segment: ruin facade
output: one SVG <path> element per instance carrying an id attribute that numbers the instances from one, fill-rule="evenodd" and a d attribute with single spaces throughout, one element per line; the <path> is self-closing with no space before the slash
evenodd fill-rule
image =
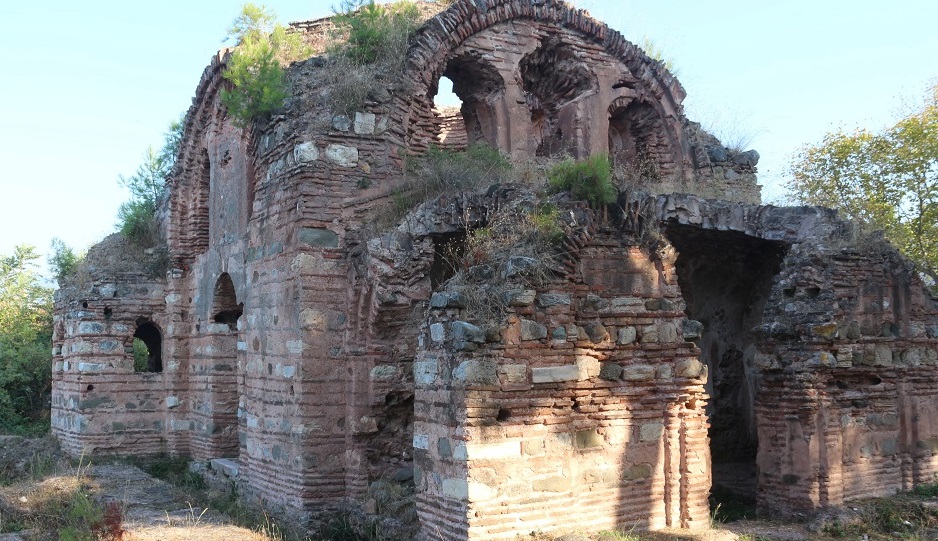
<path id="1" fill-rule="evenodd" d="M 171 455 L 235 459 L 242 490 L 291 515 L 314 518 L 325 510 L 365 504 L 374 481 L 393 479 L 414 484 L 421 539 L 507 539 L 524 532 L 704 526 L 710 522 L 709 495 L 714 484 L 751 494 L 766 509 L 796 512 L 911 488 L 938 476 L 938 306 L 910 264 L 883 242 L 856 242 L 851 227 L 826 208 L 761 206 L 755 171 L 758 154 L 729 151 L 683 116 L 681 84 L 658 62 L 587 13 L 555 0 L 459 0 L 426 22 L 412 39 L 404 81 L 375 94 L 351 117 L 330 111 L 320 73 L 329 60 L 319 56 L 290 66 L 291 95 L 281 114 L 243 130 L 233 124 L 220 100 L 226 56 L 220 52 L 205 70 L 185 122 L 185 135 L 159 216 L 170 270 L 153 275 L 144 266 L 91 265 L 89 279 L 56 295 L 52 431 L 69 453 Z M 416 209 L 393 229 L 377 232 L 371 223 L 403 181 L 404 158 L 437 146 L 456 149 L 484 141 L 518 163 L 564 155 L 582 158 L 606 152 L 614 164 L 654 170 L 604 210 L 571 200 L 558 203 L 567 215 L 561 268 L 535 287 L 523 277 L 524 258 L 508 262 L 512 268 L 479 268 L 476 280 L 507 283 L 503 323 L 494 333 L 479 326 L 463 294 L 440 278 L 441 245 L 485 224 L 486 216 L 526 189 L 447 194 Z M 437 110 L 433 100 L 445 75 L 463 103 L 459 112 Z M 156 258 L 152 253 L 126 251 L 112 238 L 90 252 L 92 262 L 106 250 L 124 257 Z M 133 338 L 148 345 L 148 367 L 134 370 Z M 321 21 L 294 24 L 298 31 L 316 33 Z"/>

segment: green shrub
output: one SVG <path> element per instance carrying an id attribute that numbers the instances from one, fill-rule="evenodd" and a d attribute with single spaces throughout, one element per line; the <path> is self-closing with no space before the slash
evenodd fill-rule
<path id="1" fill-rule="evenodd" d="M 361 109 L 370 93 L 380 88 L 389 86 L 388 81 L 400 76 L 404 70 L 410 38 L 422 21 L 423 17 L 415 2 L 404 1 L 388 4 L 365 3 L 359 0 L 343 2 L 339 13 L 333 19 L 336 29 L 330 49 L 331 63 L 323 73 L 323 79 L 330 88 L 329 105 L 334 112 L 349 115 Z"/>
<path id="2" fill-rule="evenodd" d="M 498 150 L 480 142 L 470 145 L 465 151 L 443 150 L 431 146 L 425 154 L 415 157 L 408 157 L 405 161 L 405 183 L 394 193 L 395 209 L 398 213 L 406 212 L 415 206 L 449 192 L 480 188 L 510 180 L 512 165 Z"/>
<path id="3" fill-rule="evenodd" d="M 548 179 L 551 190 L 555 192 L 570 191 L 574 198 L 585 200 L 595 207 L 614 202 L 617 197 L 617 190 L 612 181 L 611 167 L 607 154 L 598 154 L 582 161 L 566 160 L 555 166 L 548 173 Z"/>
<path id="4" fill-rule="evenodd" d="M 229 30 L 229 37 L 237 40 L 238 45 L 231 55 L 223 76 L 233 87 L 221 91 L 221 99 L 236 126 L 245 128 L 255 120 L 271 115 L 281 107 L 288 94 L 283 66 L 310 55 L 310 49 L 299 34 L 288 31 L 285 26 L 274 24 L 274 14 L 262 7 L 249 3 L 242 6 L 242 11 Z"/>
<path id="5" fill-rule="evenodd" d="M 338 28 L 348 32 L 347 40 L 340 50 L 341 54 L 361 64 L 381 62 L 394 66 L 402 66 L 410 36 L 421 24 L 421 14 L 415 2 L 401 1 L 384 5 L 371 1 L 367 3 L 357 2 L 348 2 L 344 4 L 344 11 L 332 19 Z"/>
<path id="6" fill-rule="evenodd" d="M 60 285 L 64 282 L 65 278 L 75 273 L 83 262 L 85 254 L 74 250 L 58 238 L 53 238 L 51 242 L 51 247 L 53 252 L 49 259 L 49 266 L 53 273 L 54 277 Z"/>

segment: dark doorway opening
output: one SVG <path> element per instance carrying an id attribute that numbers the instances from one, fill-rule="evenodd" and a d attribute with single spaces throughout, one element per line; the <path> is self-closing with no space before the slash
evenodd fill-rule
<path id="1" fill-rule="evenodd" d="M 138 320 L 134 336 L 135 371 L 142 372 L 162 372 L 163 368 L 161 347 L 162 337 L 160 331 L 153 322 L 145 320 Z"/>
<path id="2" fill-rule="evenodd" d="M 214 290 L 213 309 L 212 307 L 213 318 L 213 322 L 218 323 L 227 324 L 232 331 L 237 331 L 237 323 L 243 312 L 243 303 L 238 303 L 236 297 L 236 292 L 232 281 L 228 273 L 222 273 L 216 282 Z"/>
<path id="3" fill-rule="evenodd" d="M 679 283 L 685 299 L 687 317 L 704 323 L 704 330 L 698 344 L 701 351 L 701 360 L 708 368 L 707 392 L 711 397 L 707 407 L 712 467 L 711 507 L 724 521 L 754 515 L 758 475 L 756 462 L 758 442 L 754 407 L 759 387 L 759 375 L 752 362 L 755 351 L 755 339 L 751 330 L 761 322 L 765 304 L 787 248 L 787 244 L 750 236 L 739 232 L 708 230 L 692 226 L 669 224 L 665 226 L 666 236 L 679 252 L 676 266 Z"/>

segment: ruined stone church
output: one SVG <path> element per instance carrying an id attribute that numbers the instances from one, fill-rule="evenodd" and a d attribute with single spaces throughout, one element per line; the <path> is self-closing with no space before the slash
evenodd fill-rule
<path id="1" fill-rule="evenodd" d="M 560 0 L 457 0 L 423 24 L 411 42 L 405 76 L 350 115 L 337 115 L 324 104 L 323 56 L 292 64 L 288 73 L 293 93 L 280 114 L 244 130 L 235 126 L 220 101 L 226 54 L 214 57 L 198 84 L 159 219 L 168 252 L 168 270 L 94 263 L 107 250 L 127 259 L 138 253 L 106 242 L 90 251 L 90 278 L 56 295 L 52 421 L 54 434 L 71 454 L 182 455 L 199 462 L 224 457 L 237 464 L 241 491 L 290 516 L 315 517 L 324 510 L 362 506 L 373 481 L 412 478 L 420 539 L 512 540 L 519 532 L 706 526 L 713 485 L 744 493 L 775 512 L 797 512 L 912 488 L 938 476 L 938 305 L 909 263 L 885 243 L 862 240 L 828 208 L 762 206 L 755 174 L 758 154 L 728 150 L 683 115 L 684 88 L 665 68 L 604 24 Z M 434 146 L 457 149 L 484 141 L 516 163 L 565 155 L 581 159 L 603 152 L 619 165 L 652 163 L 655 173 L 603 210 L 573 202 L 563 240 L 563 267 L 535 286 L 506 269 L 479 270 L 480 282 L 502 280 L 509 285 L 500 328 L 488 333 L 440 271 L 444 245 L 485 223 L 487 213 L 513 197 L 506 189 L 444 194 L 382 232 L 370 226 L 402 181 L 405 160 Z M 452 113 L 433 106 L 441 77 L 449 78 L 463 106 Z M 150 362 L 134 370 L 133 339 L 146 343 Z M 328 21 L 295 22 L 293 28 L 314 38 Z M 659 232 L 654 244 L 643 239 L 637 221 Z"/>

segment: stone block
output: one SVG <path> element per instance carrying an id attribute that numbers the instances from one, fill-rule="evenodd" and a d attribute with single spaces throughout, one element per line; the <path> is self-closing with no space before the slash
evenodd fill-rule
<path id="1" fill-rule="evenodd" d="M 704 368 L 704 365 L 696 359 L 685 359 L 677 362 L 675 365 L 675 372 L 674 370 L 675 377 L 686 378 L 696 378 L 700 376 Z"/>
<path id="2" fill-rule="evenodd" d="M 166 406 L 169 410 L 177 407 L 181 404 L 181 400 L 176 396 L 168 396 L 166 399 Z"/>
<path id="3" fill-rule="evenodd" d="M 653 474 L 652 465 L 645 463 L 630 466 L 623 471 L 622 478 L 627 481 L 631 481 L 643 479 L 650 477 Z"/>
<path id="4" fill-rule="evenodd" d="M 338 234 L 330 230 L 323 228 L 300 228 L 297 234 L 298 241 L 314 247 L 329 248 L 335 248 L 339 246 L 339 238 Z"/>
<path id="5" fill-rule="evenodd" d="M 526 341 L 543 339 L 547 337 L 547 329 L 545 326 L 541 325 L 534 321 L 526 319 L 520 319 L 520 331 L 521 339 Z"/>
<path id="6" fill-rule="evenodd" d="M 452 458 L 452 449 L 450 441 L 448 438 L 439 438 L 437 442 L 437 449 L 438 453 L 441 458 Z"/>
<path id="7" fill-rule="evenodd" d="M 527 379 L 527 365 L 519 364 L 513 364 L 509 365 L 498 365 L 498 373 L 504 375 L 508 383 L 524 383 Z"/>
<path id="8" fill-rule="evenodd" d="M 585 430 L 577 431 L 574 435 L 574 440 L 576 447 L 583 449 L 597 447 L 604 445 L 604 440 L 603 435 L 599 434 L 598 429 L 592 429 L 590 430 Z"/>
<path id="9" fill-rule="evenodd" d="M 225 458 L 219 458 L 217 459 L 211 459 L 209 463 L 212 470 L 220 473 L 230 478 L 235 478 L 239 476 L 240 465 L 236 460 Z"/>
<path id="10" fill-rule="evenodd" d="M 443 324 L 439 323 L 435 323 L 430 325 L 430 335 L 431 341 L 437 343 L 442 343 L 445 339 L 445 332 Z"/>
<path id="11" fill-rule="evenodd" d="M 685 319 L 682 323 L 682 333 L 684 339 L 690 341 L 699 339 L 702 335 L 705 326 L 700 321 Z"/>
<path id="12" fill-rule="evenodd" d="M 108 369 L 108 365 L 100 363 L 80 362 L 78 364 L 78 372 L 102 372 Z"/>
<path id="13" fill-rule="evenodd" d="M 532 368 L 532 382 L 536 384 L 539 383 L 549 383 L 573 381 L 578 381 L 580 378 L 580 369 L 578 365 L 563 365 L 565 366 L 543 367 L 538 367 Z"/>
<path id="14" fill-rule="evenodd" d="M 599 376 L 601 369 L 601 364 L 599 360 L 591 356 L 582 355 L 576 357 L 576 364 L 579 370 L 579 376 L 578 380 L 583 381 Z"/>
<path id="15" fill-rule="evenodd" d="M 461 292 L 437 292 L 432 295 L 430 302 L 432 308 L 465 308 L 467 303 L 467 298 L 465 294 Z"/>
<path id="16" fill-rule="evenodd" d="M 510 306 L 515 307 L 519 307 L 530 306 L 534 302 L 536 295 L 535 290 L 525 289 L 512 289 L 504 292 L 503 297 L 504 302 Z"/>
<path id="17" fill-rule="evenodd" d="M 378 365 L 373 367 L 370 373 L 370 379 L 373 381 L 386 381 L 396 379 L 400 374 L 400 370 L 397 366 L 391 365 Z"/>
<path id="18" fill-rule="evenodd" d="M 664 432 L 664 425 L 660 422 L 653 422 L 642 424 L 639 429 L 639 439 L 643 442 L 655 441 L 660 440 Z"/>
<path id="19" fill-rule="evenodd" d="M 609 333 L 605 327 L 599 322 L 589 322 L 583 325 L 583 328 L 590 341 L 594 343 L 600 343 L 609 339 Z"/>
<path id="20" fill-rule="evenodd" d="M 678 341 L 678 337 L 677 328 L 675 324 L 671 322 L 666 322 L 658 325 L 658 331 L 659 343 L 674 343 Z"/>
<path id="21" fill-rule="evenodd" d="M 357 148 L 336 144 L 331 144 L 326 148 L 325 155 L 328 160 L 342 167 L 354 167 L 359 162 L 359 152 Z"/>
<path id="22" fill-rule="evenodd" d="M 548 307 L 562 305 L 571 305 L 571 300 L 570 295 L 566 294 L 550 293 L 543 293 L 537 297 L 538 303 L 541 307 Z"/>
<path id="23" fill-rule="evenodd" d="M 429 450 L 429 435 L 425 434 L 414 434 L 413 439 L 413 447 L 416 449 Z"/>
<path id="24" fill-rule="evenodd" d="M 89 322 L 85 321 L 79 323 L 78 330 L 78 334 L 100 334 L 104 332 L 105 328 L 103 324 L 96 322 Z"/>
<path id="25" fill-rule="evenodd" d="M 469 460 L 493 460 L 521 458 L 521 442 L 517 441 L 506 441 L 504 442 L 489 444 L 475 444 L 466 446 L 467 455 Z"/>
<path id="26" fill-rule="evenodd" d="M 453 348 L 460 351 L 469 351 L 477 349 L 477 345 L 485 342 L 485 332 L 480 328 L 470 323 L 463 321 L 454 321 L 450 323 L 450 329 Z"/>
<path id="27" fill-rule="evenodd" d="M 294 158 L 297 164 L 304 164 L 313 162 L 319 159 L 319 150 L 314 142 L 303 142 L 294 146 Z"/>
<path id="28" fill-rule="evenodd" d="M 626 326 L 619 329 L 617 333 L 617 343 L 620 345 L 626 345 L 631 344 L 635 342 L 637 338 L 637 331 L 635 327 L 630 326 Z"/>
<path id="29" fill-rule="evenodd" d="M 635 382 L 644 381 L 650 381 L 655 379 L 655 367 L 650 365 L 643 365 L 631 365 L 624 367 L 621 377 L 622 380 Z"/>
<path id="30" fill-rule="evenodd" d="M 434 360 L 424 360 L 422 361 L 416 361 L 413 366 L 415 383 L 419 385 L 430 385 L 434 383 L 436 379 L 438 370 L 438 361 Z"/>
<path id="31" fill-rule="evenodd" d="M 354 122 L 354 130 L 356 134 L 365 135 L 370 135 L 375 133 L 376 125 L 376 117 L 373 113 L 361 112 L 356 112 Z"/>
<path id="32" fill-rule="evenodd" d="M 825 340 L 832 340 L 836 338 L 838 334 L 838 325 L 834 322 L 830 322 L 824 324 L 812 326 L 810 330 L 812 336 Z"/>
<path id="33" fill-rule="evenodd" d="M 624 369 L 617 363 L 613 362 L 602 363 L 600 371 L 599 377 L 605 380 L 612 381 L 616 381 L 620 379 Z"/>
<path id="34" fill-rule="evenodd" d="M 498 386 L 497 366 L 495 362 L 486 360 L 467 360 L 460 363 L 453 371 L 453 379 L 458 382 L 468 385 Z"/>
<path id="35" fill-rule="evenodd" d="M 566 329 L 563 327 L 555 327 L 551 332 L 551 340 L 565 341 L 567 337 Z"/>
<path id="36" fill-rule="evenodd" d="M 503 277 L 510 278 L 523 275 L 532 271 L 539 265 L 538 260 L 530 257 L 520 256 L 511 256 L 505 265 L 503 272 Z"/>
<path id="37" fill-rule="evenodd" d="M 545 478 L 533 480 L 531 484 L 532 491 L 537 492 L 550 492 L 557 493 L 568 492 L 572 487 L 572 478 L 561 476 L 552 476 Z"/>
<path id="38" fill-rule="evenodd" d="M 639 338 L 641 343 L 659 343 L 658 328 L 656 325 L 649 325 L 641 327 L 640 332 L 640 336 Z"/>
<path id="39" fill-rule="evenodd" d="M 348 116 L 342 115 L 335 115 L 332 120 L 332 127 L 337 130 L 343 132 L 349 132 L 352 127 L 352 120 Z"/>

